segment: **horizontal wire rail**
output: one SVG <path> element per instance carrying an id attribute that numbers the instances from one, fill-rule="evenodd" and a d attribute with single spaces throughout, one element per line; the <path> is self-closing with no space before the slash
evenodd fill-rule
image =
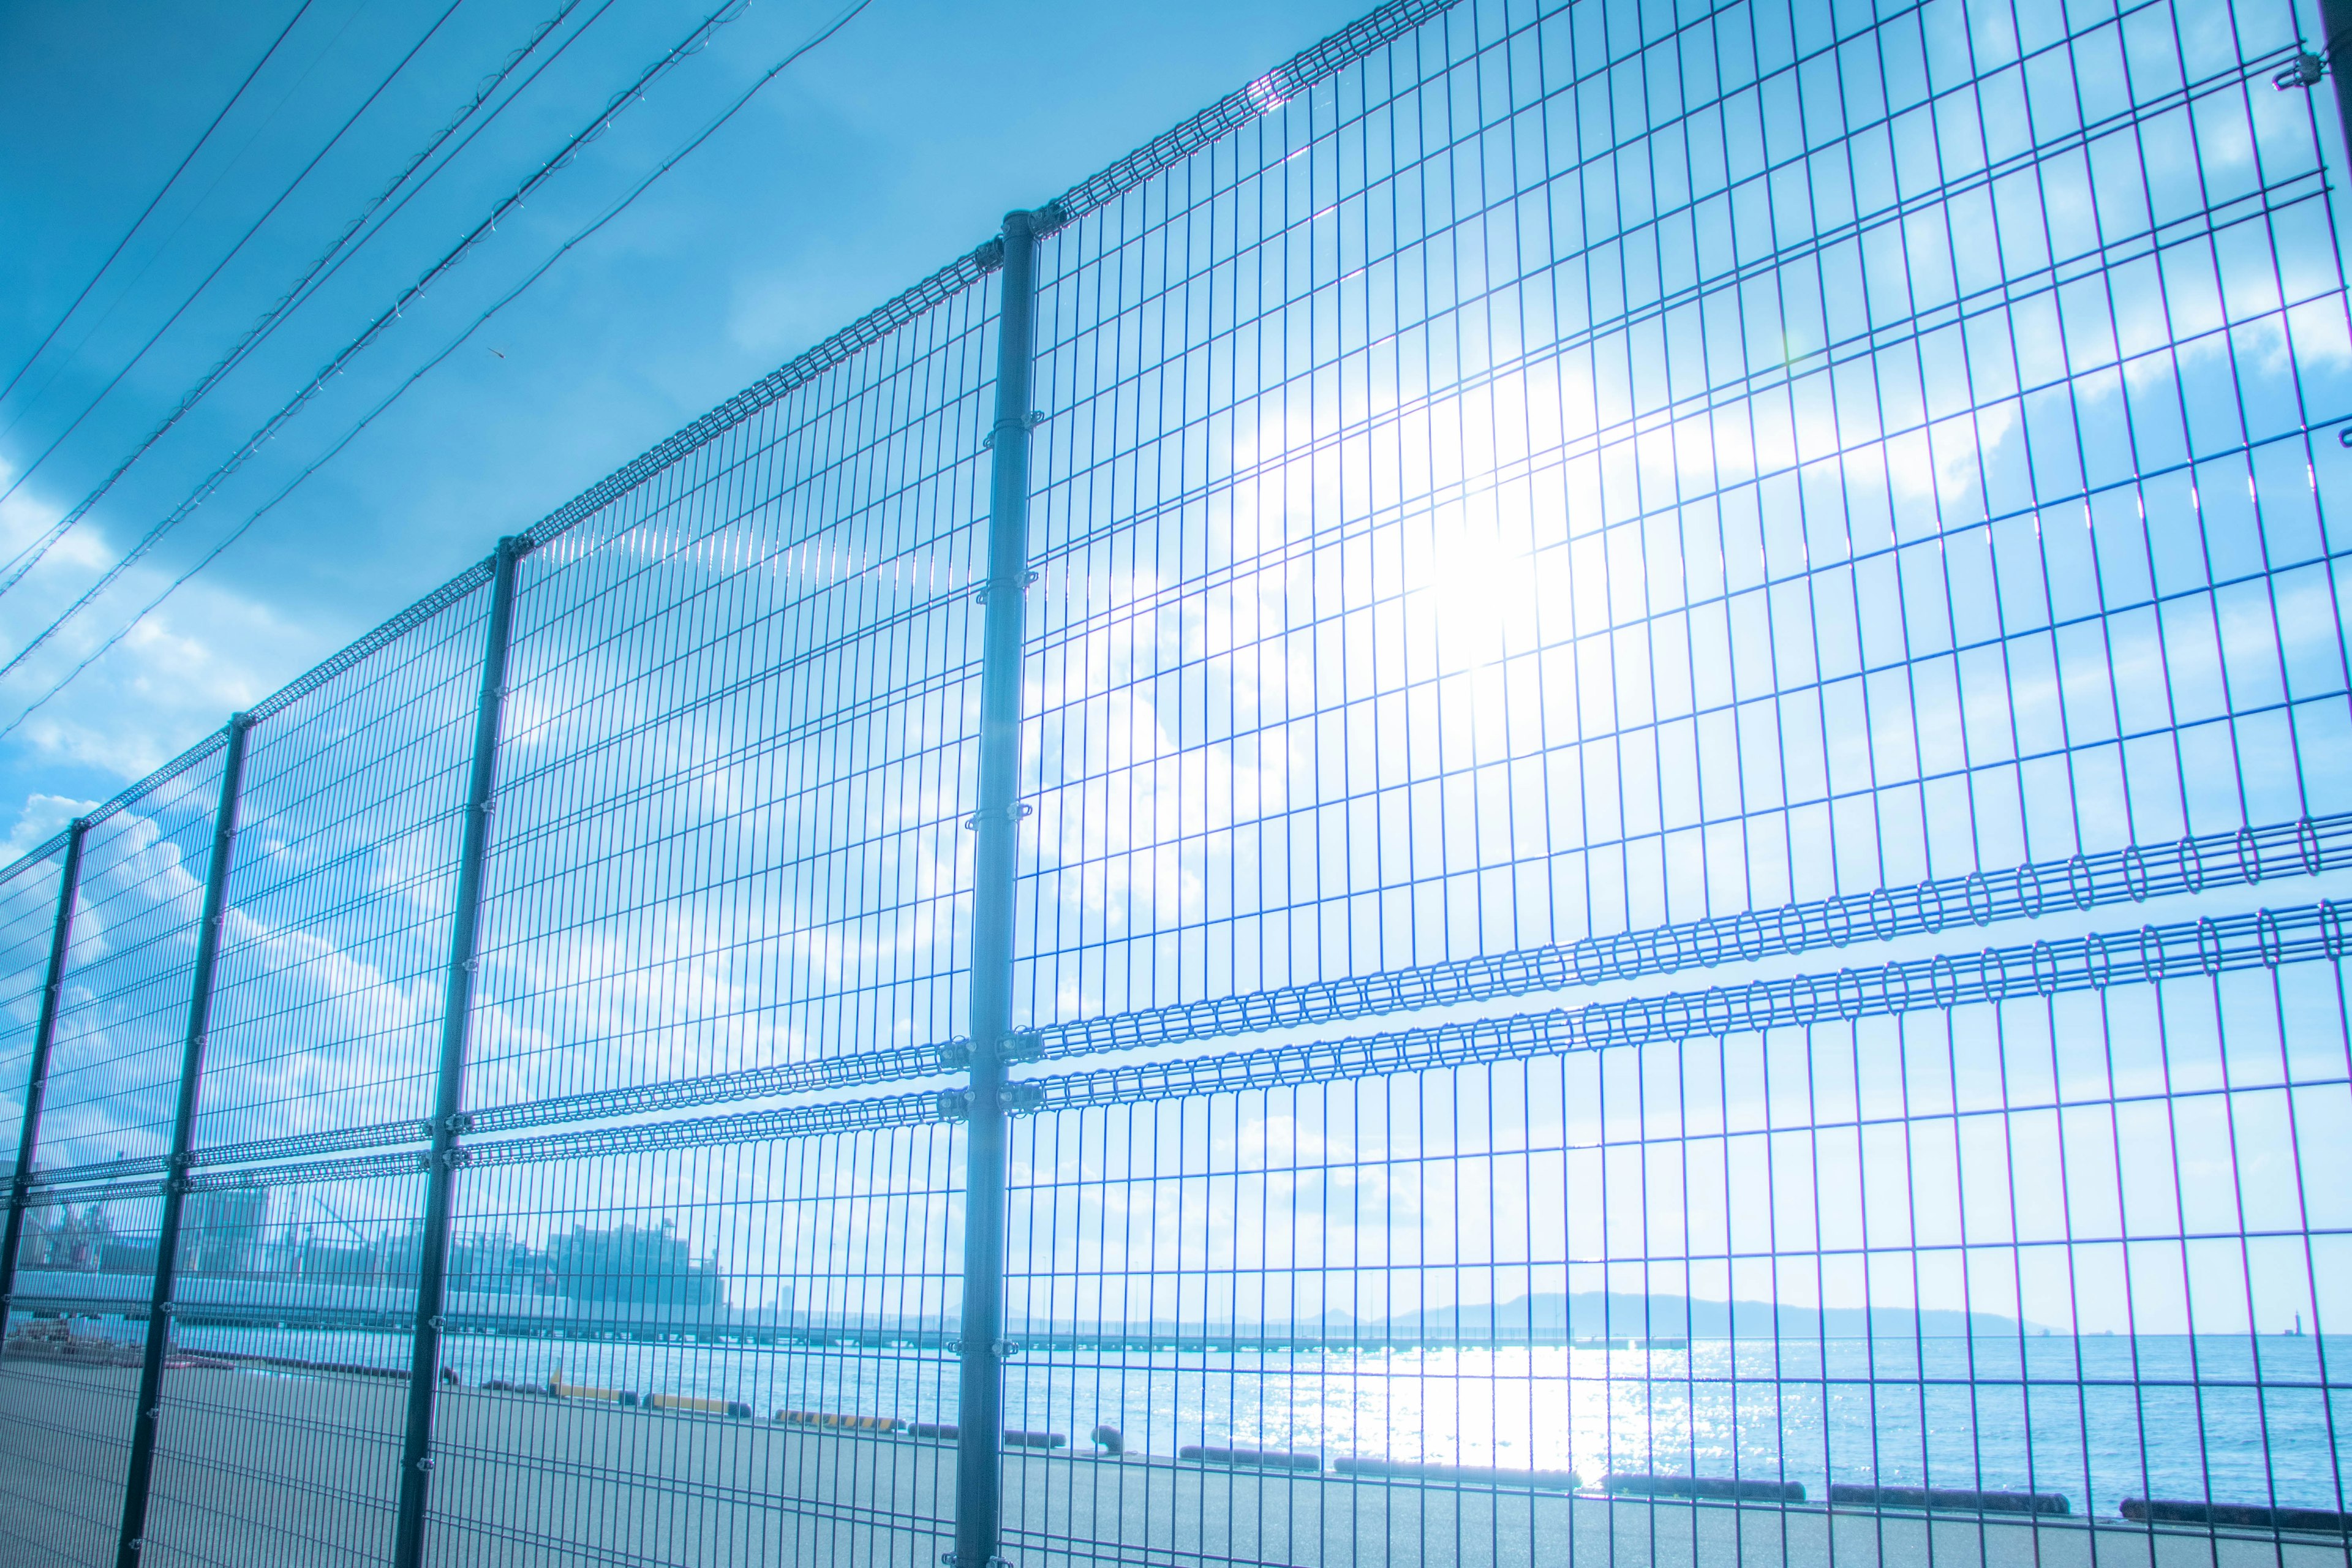
<path id="1" fill-rule="evenodd" d="M 1071 222 L 1107 205 L 1203 150 L 1238 128 L 1257 120 L 1320 82 L 1449 11 L 1459 0 L 1392 0 L 1236 91 L 1056 198 L 1051 207 L 1060 223 Z"/>
<path id="2" fill-rule="evenodd" d="M 1956 930 L 2323 873 L 2343 867 L 2352 847 L 2352 813 L 2021 866 L 2003 874 L 1975 872 L 1894 889 L 1882 889 L 1536 949 L 1034 1028 L 1040 1055 L 1048 1059 L 1197 1042 L 1618 982 Z M 940 1076 L 956 1070 L 962 1042 L 953 1041 L 765 1067 L 469 1110 L 467 1131 L 488 1133 Z M 430 1140 L 430 1123 L 412 1120 L 197 1148 L 191 1156 L 196 1165 L 249 1164 Z M 152 1159 L 122 1165 L 125 1175 L 162 1170 Z M 74 1179 L 58 1171 L 43 1182 Z"/>
<path id="3" fill-rule="evenodd" d="M 2270 877 L 2313 875 L 2343 864 L 2342 853 L 2352 847 L 2352 815 L 2188 837 L 2162 847 L 2133 847 L 1990 874 L 1979 871 L 1895 889 L 1883 889 L 1551 946 L 1039 1027 L 1045 1056 L 1061 1057 L 1211 1038 L 1644 977 L 1975 926 L 2259 882 Z"/>
<path id="4" fill-rule="evenodd" d="M 1890 1016 L 2343 960 L 2352 952 L 2352 917 L 2335 900 L 2317 902 L 1855 967 L 1321 1041 L 1018 1079 L 1008 1105 L 1015 1116 L 1365 1079 Z M 948 1089 L 583 1131 L 541 1138 L 467 1142 L 454 1152 L 461 1166 L 530 1163 L 957 1122 L 965 1113 L 964 1090 Z M 182 1177 L 188 1190 L 221 1190 L 393 1175 L 425 1169 L 426 1154 L 385 1154 L 353 1161 L 258 1163 L 335 1147 L 274 1140 L 194 1153 L 190 1167 L 254 1161 L 245 1169 Z M 134 1184 L 165 1168 L 158 1158 L 51 1170 L 31 1184 L 32 1202 L 61 1205 L 163 1189 L 160 1184 Z M 469 1133 L 544 1123 L 484 1119 L 478 1113 L 466 1122 Z M 644 1104 L 611 1095 L 593 1115 L 628 1115 Z M 428 1129 L 412 1123 L 396 1141 L 418 1142 Z"/>
<path id="5" fill-rule="evenodd" d="M 2344 958 L 2347 932 L 2341 905 L 2323 903 L 2035 942 L 1686 992 L 1589 1004 L 1580 1008 L 1425 1026 L 1382 1035 L 1114 1068 L 1057 1079 L 1035 1079 L 1045 1110 L 1300 1085 L 1782 1028 L 2138 984 Z"/>

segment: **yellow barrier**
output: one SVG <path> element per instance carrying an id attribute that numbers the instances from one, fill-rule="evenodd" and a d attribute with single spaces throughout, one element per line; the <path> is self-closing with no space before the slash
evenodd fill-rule
<path id="1" fill-rule="evenodd" d="M 749 1417 L 749 1407 L 739 1402 L 724 1401 L 688 1395 L 655 1394 L 645 1396 L 644 1405 L 646 1408 L 657 1411 L 678 1411 L 732 1416 Z"/>
<path id="2" fill-rule="evenodd" d="M 772 1418 L 777 1422 L 849 1429 L 896 1432 L 904 1424 L 897 1417 L 854 1415 L 809 1411 L 778 1410 Z"/>
<path id="3" fill-rule="evenodd" d="M 562 1382 L 563 1369 L 558 1365 L 551 1368 L 549 1378 L 545 1386 L 550 1395 L 561 1398 L 591 1399 L 618 1402 L 620 1391 L 593 1386 L 570 1384 Z"/>

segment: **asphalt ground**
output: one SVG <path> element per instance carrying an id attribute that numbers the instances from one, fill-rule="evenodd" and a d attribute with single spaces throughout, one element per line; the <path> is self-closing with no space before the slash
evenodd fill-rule
<path id="1" fill-rule="evenodd" d="M 2176 1531 L 2074 1518 L 2030 1522 L 1769 1504 L 1699 1504 L 1404 1479 L 1264 1473 L 1158 1458 L 1010 1452 L 1005 1460 L 1005 1559 L 1017 1568 L 1084 1563 L 1159 1568 L 1552 1568 L 1578 1563 L 1684 1568 L 2334 1568 L 2347 1562 L 2342 1541 Z M 927 1441 L 472 1390 L 443 1391 L 426 1558 L 447 1568 L 552 1568 L 558 1564 L 931 1568 L 951 1546 L 953 1447 Z M 404 1388 L 390 1378 L 197 1369 L 169 1371 L 143 1563 L 151 1568 L 342 1568 L 389 1560 Z M 0 1366 L 0 1566 L 112 1568 L 136 1372 L 13 1360 Z"/>

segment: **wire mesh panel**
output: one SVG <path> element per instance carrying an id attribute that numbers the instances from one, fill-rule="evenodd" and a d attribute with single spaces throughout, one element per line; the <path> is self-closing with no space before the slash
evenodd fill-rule
<path id="1" fill-rule="evenodd" d="M 0 882 L 0 972 L 5 1000 L 0 1006 L 0 1142 L 12 1175 L 21 1136 L 38 1021 L 46 988 L 59 883 L 59 855 L 30 858 Z M 45 1266 L 55 1247 L 58 1212 L 47 1205 L 26 1211 L 17 1258 L 18 1269 Z M 0 1329 L 10 1340 L 0 1351 L 0 1380 L 11 1374 L 8 1360 L 38 1352 L 45 1328 L 0 1304 Z M 16 1515 L 23 1492 L 13 1489 L 0 1510 L 0 1551 L 11 1555 L 46 1548 L 47 1533 L 27 1528 Z"/>
<path id="2" fill-rule="evenodd" d="M 142 1561 L 173 1564 L 380 1563 L 389 1557 L 415 1303 L 422 1180 L 410 1158 L 397 1173 L 287 1170 L 227 1178 L 200 1176 L 188 1196 L 173 1331 L 174 1354 L 165 1363 L 156 1454 Z"/>
<path id="3" fill-rule="evenodd" d="M 78 900 L 48 1079 L 38 1164 L 52 1178 L 105 1166 L 152 1177 L 167 1148 L 185 1051 L 191 973 L 219 792 L 217 745 L 195 752 L 191 764 L 89 829 L 85 841 Z"/>
<path id="4" fill-rule="evenodd" d="M 444 1395 L 433 1549 L 462 1561 L 529 1561 L 577 1549 L 608 1562 L 934 1559 L 940 1517 L 940 1453 L 812 1435 L 782 1411 L 940 1425 L 946 1165 L 928 1148 L 745 1144 L 695 1156 L 627 1156 L 633 1134 L 656 1148 L 675 1125 L 647 1116 L 695 1102 L 773 1098 L 811 1068 L 870 1079 L 877 1058 L 936 1071 L 929 1048 L 957 1026 L 977 619 L 970 612 L 992 304 L 986 286 L 964 289 L 672 462 L 522 562 L 465 1099 L 476 1132 L 602 1121 L 579 1156 L 461 1183 L 453 1240 L 453 1330 L 492 1338 L 478 1354 L 496 1384 L 600 1406 L 575 1421 L 502 1400 Z M 515 1445 L 544 1442 L 540 1480 L 525 1486 L 505 1467 Z M 891 1324 L 829 1349 L 825 1331 L 843 1323 Z M 501 1282 L 485 1294 L 466 1282 L 486 1258 Z M 519 1323 L 553 1346 L 498 1344 Z M 476 1144 L 468 1159 L 503 1159 L 501 1144 Z M 684 1349 L 613 1351 L 603 1340 Z"/>
<path id="5" fill-rule="evenodd" d="M 1594 5 L 1461 7 L 1048 240 L 1042 300 L 1044 632 L 1038 640 L 1041 843 L 1029 990 L 1041 1020 L 1390 973 L 1785 905 L 2343 812 L 2344 643 L 2315 489 L 2346 458 L 2309 430 L 2346 405 L 2341 286 L 2309 100 L 2268 82 L 2297 47 L 2288 5 L 2099 7 L 1730 5 L 1701 12 Z"/>
<path id="6" fill-rule="evenodd" d="M 0 1159 L 14 1160 L 19 1139 L 58 904 L 62 848 L 28 858 L 0 876 Z"/>
<path id="7" fill-rule="evenodd" d="M 1640 1498 L 1649 1545 L 1713 1557 L 1740 1547 L 1693 1497 L 1838 1507 L 2020 1514 L 2072 1531 L 2149 1497 L 2232 1497 L 2258 1508 L 2335 1509 L 2344 1469 L 2341 1372 L 2315 1326 L 2352 1268 L 2352 1124 L 2340 955 L 2306 961 L 1968 1005 L 1568 1053 L 1415 1072 L 1406 1052 L 1235 1094 L 1208 1092 L 1216 1072 L 1171 1068 L 1152 1097 L 1030 1122 L 1011 1295 L 1038 1355 L 1015 1371 L 1012 1404 L 1033 1422 L 1094 1426 L 1106 1451 L 1193 1457 L 1203 1468 L 1171 1480 L 1130 1461 L 1072 1491 L 1033 1476 L 1029 1543 L 1085 1555 L 1150 1541 L 1192 1555 L 1287 1561 L 1411 1557 L 1397 1531 L 1488 1531 L 1493 1561 L 1541 1561 L 1623 1528 L 1594 1493 Z M 1328 1486 L 1245 1489 L 1262 1511 L 1239 1518 L 1217 1466 L 1334 1477 Z M 1048 1100 L 1091 1098 L 1077 1080 L 1046 1079 Z M 1832 1547 L 1815 1506 L 1802 1554 Z M 1920 1546 L 1912 1529 L 1856 1555 Z"/>
<path id="8" fill-rule="evenodd" d="M 407 1173 L 349 1180 L 210 1174 L 223 1165 L 421 1140 L 439 1039 L 457 832 L 473 730 L 473 680 L 479 671 L 482 595 L 472 593 L 270 716 L 250 736 L 194 1141 L 198 1182 L 184 1212 L 173 1340 L 185 1355 L 165 1372 L 145 1562 L 380 1562 L 389 1551 L 418 1260 L 423 1184 L 407 1158 Z"/>
<path id="9" fill-rule="evenodd" d="M 2109 970 L 2103 955 L 2170 940 L 2097 931 L 2096 906 L 2217 892 L 2341 866 L 2347 663 L 2326 497 L 2347 460 L 2328 427 L 2351 409 L 2342 276 L 2291 5 L 1646 7 L 1462 5 L 1308 91 L 1265 87 L 1260 117 L 1049 237 L 1042 251 L 1034 786 L 1042 827 L 1025 889 L 1023 993 L 1048 1057 L 1182 1044 L 1188 1058 L 1040 1080 L 1052 1116 L 1025 1137 L 1006 1310 L 1058 1350 L 1009 1373 L 1007 1408 L 1107 1436 L 1087 1479 L 1008 1462 L 1021 1547 L 1048 1558 L 1344 1562 L 2090 1551 L 2084 1517 L 2205 1531 L 2340 1527 L 2347 1472 L 2322 1318 L 2340 1315 L 2334 1158 L 2349 1098 L 2331 944 L 2224 963 Z M 1729 964 L 1726 984 L 1656 981 L 1576 1013 L 1495 1016 L 1508 996 Z M 2038 917 L 2051 934 L 1978 961 L 1954 929 Z M 1472 1003 L 1384 1036 L 1318 1041 L 1335 1020 Z M 1921 1521 L 1955 1510 L 2022 1521 L 2021 1535 L 1929 1535 Z"/>
<path id="10" fill-rule="evenodd" d="M 161 1183 L 186 1049 L 191 977 L 220 782 L 216 743 L 90 827 L 84 842 L 79 894 L 54 1041 L 37 1153 L 40 1181 L 24 1228 L 13 1307 L 37 1316 L 0 1359 L 8 1527 L 26 1560 L 99 1566 L 114 1562 L 161 1213 Z"/>
<path id="11" fill-rule="evenodd" d="M 724 1123 L 645 1125 L 474 1147 L 467 1168 L 453 1264 L 451 1387 L 442 1399 L 432 1548 L 438 1561 L 478 1563 L 936 1563 L 951 1511 L 952 1364 L 955 1138 L 940 1127 L 773 1139 Z"/>
<path id="12" fill-rule="evenodd" d="M 383 1141 L 416 1142 L 416 1121 L 430 1112 L 460 823 L 473 737 L 484 595 L 474 592 L 257 726 L 251 736 L 205 1065 L 205 1090 L 194 1142 L 212 1163 L 230 1154 L 255 1158 L 254 1143 L 374 1129 Z"/>
<path id="13" fill-rule="evenodd" d="M 486 930 L 484 1016 L 468 1076 L 468 1105 L 489 1108 L 929 1045 L 953 1033 L 975 654 L 971 594 L 991 305 L 985 286 L 961 292 L 674 462 L 524 561 Z"/>

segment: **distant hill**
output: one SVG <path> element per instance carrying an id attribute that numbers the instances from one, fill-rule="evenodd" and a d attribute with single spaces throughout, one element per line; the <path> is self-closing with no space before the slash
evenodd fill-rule
<path id="1" fill-rule="evenodd" d="M 1715 1338 L 2001 1337 L 2021 1332 L 2019 1320 L 2000 1315 L 1936 1309 L 1915 1311 L 1906 1309 L 1811 1308 L 1754 1300 L 1717 1301 L 1674 1296 L 1592 1291 L 1565 1295 L 1551 1293 L 1523 1296 L 1503 1303 L 1473 1303 L 1399 1315 L 1387 1321 L 1389 1326 L 1471 1333 L 1562 1333 L 1573 1339 Z M 2038 1332 L 2030 1323 L 2022 1331 Z"/>

